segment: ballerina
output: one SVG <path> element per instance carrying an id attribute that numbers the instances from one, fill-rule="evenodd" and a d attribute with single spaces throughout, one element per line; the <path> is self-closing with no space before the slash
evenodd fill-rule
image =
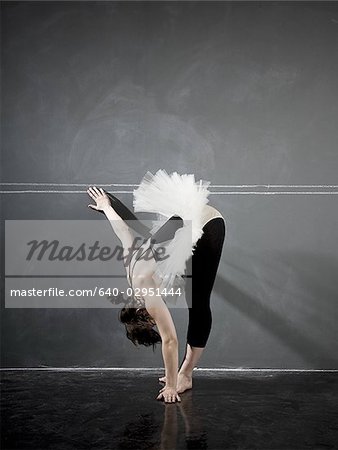
<path id="1" fill-rule="evenodd" d="M 148 171 L 139 187 L 134 193 L 134 210 L 156 213 L 159 218 L 168 219 L 164 225 L 156 223 L 151 230 L 144 226 L 130 210 L 119 200 L 111 194 L 95 186 L 88 188 L 87 193 L 97 204 L 87 205 L 95 210 L 105 214 L 122 245 L 125 255 L 132 246 L 134 238 L 132 229 L 145 238 L 144 242 L 132 256 L 126 269 L 128 282 L 132 288 L 146 294 L 139 296 L 133 296 L 127 299 L 128 303 L 120 312 L 119 319 L 125 325 L 127 337 L 136 345 L 154 346 L 161 342 L 166 376 L 159 378 L 165 384 L 156 397 L 170 403 L 181 400 L 179 394 L 192 387 L 192 373 L 205 348 L 211 329 L 210 297 L 220 260 L 225 234 L 225 220 L 219 211 L 207 204 L 209 192 L 207 188 L 209 182 L 195 183 L 193 175 L 168 174 L 163 170 L 159 170 L 154 176 Z M 178 367 L 178 341 L 175 326 L 163 296 L 150 294 L 164 288 L 180 287 L 187 268 L 193 271 L 192 283 L 187 283 L 186 292 L 193 301 L 189 310 L 189 321 L 185 356 L 179 369 Z M 156 244 L 164 245 L 170 257 L 160 261 L 156 252 Z M 137 259 L 141 248 L 141 253 L 151 249 L 154 258 L 148 259 Z M 191 240 L 186 245 L 188 234 Z"/>

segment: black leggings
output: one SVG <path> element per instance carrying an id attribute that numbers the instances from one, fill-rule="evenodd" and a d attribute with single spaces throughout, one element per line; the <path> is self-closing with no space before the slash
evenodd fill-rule
<path id="1" fill-rule="evenodd" d="M 187 267 L 186 272 L 188 276 L 192 274 L 191 282 L 186 282 L 186 292 L 187 302 L 191 301 L 191 307 L 189 307 L 189 322 L 187 334 L 187 343 L 193 347 L 205 347 L 211 330 L 212 319 L 210 305 L 210 299 L 220 260 L 225 236 L 225 223 L 223 218 L 219 217 L 215 217 L 207 222 L 203 228 L 203 235 L 198 241 L 192 256 L 187 262 Z M 123 203 L 110 193 L 106 192 L 115 211 L 124 220 L 129 220 L 128 225 L 147 240 L 151 236 L 150 229 L 143 224 Z M 183 226 L 183 220 L 178 216 L 172 216 L 152 237 L 153 241 L 159 243 L 173 238 L 177 229 Z"/>
<path id="2" fill-rule="evenodd" d="M 192 257 L 187 261 L 187 275 L 192 274 L 192 282 L 187 282 L 185 290 L 188 304 L 191 300 L 191 307 L 189 307 L 189 322 L 187 334 L 187 343 L 193 347 L 205 347 L 210 334 L 212 322 L 212 316 L 210 306 L 210 299 L 220 260 L 225 236 L 225 223 L 223 218 L 219 217 L 215 217 L 207 222 L 203 228 L 204 233 L 198 241 Z"/>

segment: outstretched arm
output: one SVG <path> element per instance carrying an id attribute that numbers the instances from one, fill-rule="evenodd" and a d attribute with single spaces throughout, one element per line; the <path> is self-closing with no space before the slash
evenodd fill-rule
<path id="1" fill-rule="evenodd" d="M 89 204 L 88 207 L 100 212 L 104 213 L 109 221 L 112 228 L 117 236 L 121 242 L 125 252 L 132 246 L 133 240 L 133 236 L 128 226 L 121 217 L 112 207 L 109 199 L 106 193 L 101 188 L 99 189 L 95 186 L 91 187 L 87 190 L 88 195 L 97 203 L 95 204 Z"/>
<path id="2" fill-rule="evenodd" d="M 145 239 L 149 239 L 151 235 L 148 227 L 143 224 L 128 207 L 112 194 L 104 191 L 108 197 L 110 201 L 111 206 L 124 221 L 128 221 L 129 227 L 133 229 L 137 233 Z"/>
<path id="3" fill-rule="evenodd" d="M 129 208 L 125 205 L 116 197 L 112 194 L 103 190 L 104 189 L 100 188 L 101 193 L 103 193 L 107 196 L 109 200 L 107 206 L 111 206 L 121 219 L 128 222 L 128 226 L 146 239 L 152 238 L 153 242 L 160 243 L 169 240 L 173 238 L 177 230 L 183 226 L 183 221 L 181 217 L 177 216 L 173 216 L 152 236 L 149 228 L 142 223 Z M 107 215 L 105 210 L 95 209 L 98 211 Z M 109 215 L 113 216 L 112 214 Z"/>
<path id="4" fill-rule="evenodd" d="M 148 240 L 151 236 L 149 228 L 144 225 L 135 215 L 132 211 L 128 208 L 117 198 L 113 194 L 105 192 L 110 199 L 111 205 L 123 220 L 127 220 L 129 226 L 142 236 Z M 173 238 L 177 230 L 183 226 L 183 221 L 181 217 L 177 216 L 173 216 L 152 236 L 152 240 L 158 243 L 164 242 Z"/>

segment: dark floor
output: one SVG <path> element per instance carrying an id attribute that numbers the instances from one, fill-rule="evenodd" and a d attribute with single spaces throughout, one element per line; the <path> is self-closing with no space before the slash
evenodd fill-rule
<path id="1" fill-rule="evenodd" d="M 269 449 L 338 449 L 338 374 L 330 372 L 221 372 L 197 372 L 194 376 L 194 389 L 181 395 L 182 403 L 168 404 L 155 400 L 160 386 L 157 379 L 163 372 L 65 371 L 2 371 L 1 376 L 2 395 L 1 400 L 2 450 L 9 449 L 111 449 L 214 449 Z"/>

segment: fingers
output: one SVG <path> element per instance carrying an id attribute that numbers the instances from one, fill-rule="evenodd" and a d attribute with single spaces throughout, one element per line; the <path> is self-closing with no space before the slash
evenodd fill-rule
<path id="1" fill-rule="evenodd" d="M 96 200 L 96 198 L 97 196 L 95 191 L 94 191 L 90 186 L 87 190 L 88 195 L 94 200 Z"/>
<path id="2" fill-rule="evenodd" d="M 100 196 L 101 194 L 100 190 L 95 186 L 93 186 L 94 191 L 96 192 L 97 196 Z"/>
<path id="3" fill-rule="evenodd" d="M 180 398 L 178 400 L 177 397 L 178 396 L 173 395 L 172 396 L 164 397 L 164 401 L 167 403 L 174 403 L 176 402 L 176 398 L 178 401 L 181 401 Z"/>
<path id="4" fill-rule="evenodd" d="M 95 201 L 96 199 L 96 198 L 102 195 L 104 195 L 104 191 L 100 188 L 102 190 L 100 190 L 95 186 L 91 187 L 90 186 L 87 190 L 87 192 Z"/>
<path id="5" fill-rule="evenodd" d="M 162 389 L 156 399 L 159 400 L 163 398 L 164 401 L 168 403 L 175 403 L 176 401 L 181 402 L 181 399 L 179 395 L 177 393 L 176 395 L 172 394 L 165 395 L 162 391 L 164 391 L 164 389 Z"/>
<path id="6" fill-rule="evenodd" d="M 92 208 L 93 209 L 97 210 L 97 209 L 96 205 L 89 204 L 88 207 Z"/>

